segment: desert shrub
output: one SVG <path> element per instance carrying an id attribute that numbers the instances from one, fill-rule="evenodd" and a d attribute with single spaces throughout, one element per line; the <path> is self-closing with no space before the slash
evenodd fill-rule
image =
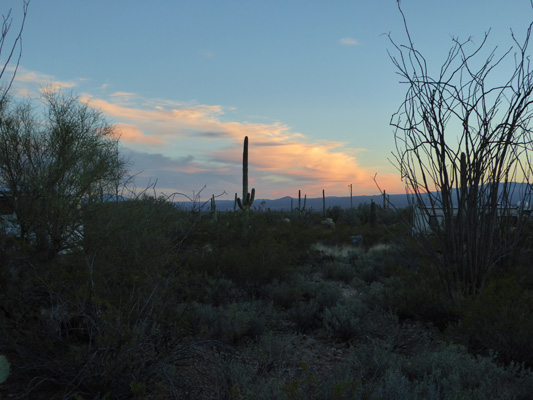
<path id="1" fill-rule="evenodd" d="M 300 221 L 289 223 L 283 222 L 281 218 L 272 221 L 268 221 L 268 216 L 254 213 L 247 215 L 230 213 L 220 218 L 217 223 L 209 225 L 205 232 L 200 227 L 192 239 L 199 249 L 208 246 L 210 251 L 204 252 L 201 257 L 194 255 L 187 261 L 190 268 L 202 270 L 214 276 L 220 276 L 230 279 L 243 286 L 256 288 L 274 281 L 284 281 L 291 273 L 292 267 L 305 262 L 308 256 L 306 251 L 313 242 L 311 238 L 316 235 L 315 228 Z"/>
<path id="2" fill-rule="evenodd" d="M 196 221 L 194 215 L 178 209 L 173 204 L 161 199 L 155 199 L 148 196 L 137 199 L 125 201 L 102 203 L 92 203 L 85 206 L 84 214 L 85 218 L 84 231 L 84 252 L 90 256 L 97 257 L 101 264 L 107 263 L 115 269 L 125 267 L 130 272 L 133 266 L 158 265 L 162 265 L 174 258 L 179 245 L 189 236 Z"/>
<path id="3" fill-rule="evenodd" d="M 188 391 L 191 384 L 182 373 L 186 360 L 203 358 L 196 344 L 183 339 L 188 336 L 187 325 L 178 306 L 189 294 L 192 277 L 184 274 L 180 266 L 179 247 L 195 222 L 168 202 L 145 198 L 117 203 L 92 204 L 84 206 L 85 230 L 84 250 L 60 255 L 49 261 L 41 261 L 27 256 L 9 293 L 9 302 L 4 303 L 6 310 L 0 317 L 0 350 L 6 349 L 18 367 L 13 372 L 14 381 L 25 382 L 18 387 L 19 394 L 32 397 L 38 392 L 44 397 L 100 397 L 119 398 L 141 393 L 145 395 L 171 396 Z"/>
<path id="4" fill-rule="evenodd" d="M 315 301 L 299 301 L 289 310 L 287 314 L 289 319 L 296 324 L 298 331 L 303 332 L 309 332 L 316 329 L 320 327 L 320 320 L 322 311 L 318 305 Z"/>
<path id="5" fill-rule="evenodd" d="M 189 317 L 195 331 L 210 339 L 221 340 L 229 344 L 233 344 L 248 338 L 252 339 L 260 337 L 264 332 L 271 328 L 274 322 L 276 313 L 272 306 L 258 301 L 251 302 L 241 302 L 228 304 L 216 307 L 208 304 L 197 304 L 193 306 L 189 313 Z"/>
<path id="6" fill-rule="evenodd" d="M 177 392 L 184 393 L 190 385 L 182 374 L 182 368 L 187 359 L 201 358 L 201 352 L 196 344 L 183 340 L 186 335 L 179 311 L 175 309 L 176 299 L 170 278 L 148 288 L 140 282 L 138 287 L 131 284 L 128 297 L 120 291 L 114 292 L 114 281 L 109 281 L 94 264 L 91 272 L 86 266 L 69 264 L 65 266 L 57 262 L 52 265 L 34 265 L 35 270 L 24 272 L 24 287 L 13 301 L 10 316 L 2 318 L 0 348 L 7 351 L 17 367 L 13 372 L 13 379 L 19 382 L 20 395 L 33 397 L 38 393 L 45 398 L 62 397 L 70 398 L 75 396 L 120 398 L 132 395 L 132 386 L 149 394 L 170 395 Z"/>
<path id="7" fill-rule="evenodd" d="M 232 280 L 221 277 L 217 278 L 217 277 L 204 276 L 203 282 L 202 282 L 204 294 L 199 298 L 202 303 L 218 306 L 241 301 L 245 300 L 249 297 L 245 290 L 240 287 Z"/>
<path id="8" fill-rule="evenodd" d="M 324 279 L 328 279 L 340 281 L 346 283 L 350 282 L 356 277 L 357 273 L 354 267 L 350 264 L 337 261 L 332 261 L 324 264 L 322 268 Z"/>
<path id="9" fill-rule="evenodd" d="M 318 281 L 302 280 L 300 283 L 301 299 L 292 306 L 288 311 L 288 316 L 291 321 L 295 322 L 299 330 L 303 332 L 308 332 L 322 326 L 322 314 L 327 307 L 332 307 L 340 300 L 342 295 L 339 291 L 337 286 L 333 283 L 324 281 Z"/>
<path id="10" fill-rule="evenodd" d="M 293 279 L 293 280 L 281 282 L 276 282 L 268 286 L 267 293 L 268 291 L 268 298 L 270 298 L 275 306 L 285 309 L 289 309 L 295 304 L 303 299 L 305 289 L 300 281 L 302 278 L 299 274 L 298 277 Z"/>
<path id="11" fill-rule="evenodd" d="M 217 377 L 215 385 L 217 389 L 212 398 L 244 400 L 252 399 L 263 400 L 275 400 L 284 398 L 283 393 L 277 380 L 273 379 L 267 379 L 257 373 L 256 368 L 243 364 L 232 358 L 223 361 Z"/>
<path id="12" fill-rule="evenodd" d="M 533 367 L 533 344 L 531 340 L 533 329 L 533 292 L 515 277 L 507 275 L 495 278 L 484 288 L 478 298 L 466 303 L 464 309 L 461 314 L 461 318 L 456 329 L 452 329 L 453 334 L 459 334 L 462 340 L 472 351 L 485 353 L 490 350 L 496 352 L 499 360 L 508 363 L 512 362 L 525 363 L 528 367 Z"/>
<path id="13" fill-rule="evenodd" d="M 336 305 L 330 308 L 326 308 L 323 315 L 324 324 L 327 330 L 337 338 L 343 341 L 348 341 L 360 335 L 363 330 L 363 320 L 369 311 L 368 307 L 358 299 L 350 299 L 350 300 Z"/>
<path id="14" fill-rule="evenodd" d="M 351 297 L 345 299 L 334 306 L 325 309 L 323 315 L 323 321 L 325 329 L 334 337 L 343 341 L 350 341 L 354 339 L 381 338 L 391 337 L 397 334 L 399 329 L 397 318 L 392 313 L 376 308 L 373 309 L 359 297 Z"/>
<path id="15" fill-rule="evenodd" d="M 326 393 L 317 394 L 317 398 L 330 399 L 367 398 L 415 400 L 468 399 L 529 399 L 533 383 L 533 373 L 517 366 L 503 367 L 497 365 L 492 357 L 473 357 L 462 347 L 455 345 L 440 344 L 417 355 L 409 357 L 395 353 L 379 342 L 374 341 L 354 348 L 347 357 L 344 365 L 339 368 L 337 374 L 328 384 L 328 389 Z"/>
<path id="16" fill-rule="evenodd" d="M 431 322 L 443 330 L 451 323 L 457 322 L 458 316 L 458 308 L 460 304 L 451 303 L 446 288 L 435 267 L 411 242 L 406 240 L 403 246 L 397 247 L 387 259 L 389 261 L 381 267 L 382 275 L 380 280 L 383 284 L 382 307 L 391 309 L 396 312 L 400 319 L 411 319 Z"/>
<path id="17" fill-rule="evenodd" d="M 282 388 L 283 380 L 278 377 L 284 377 L 292 366 L 289 361 L 298 350 L 294 348 L 292 343 L 293 335 L 275 334 L 271 332 L 266 332 L 262 336 L 246 345 L 242 351 L 234 357 L 223 360 L 220 366 L 216 385 L 218 389 L 216 398 L 273 400 L 285 398 Z"/>

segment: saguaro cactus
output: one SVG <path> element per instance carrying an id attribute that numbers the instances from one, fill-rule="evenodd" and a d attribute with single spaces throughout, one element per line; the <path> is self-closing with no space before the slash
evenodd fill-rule
<path id="1" fill-rule="evenodd" d="M 298 205 L 297 209 L 298 213 L 298 218 L 301 218 L 302 214 L 306 212 L 306 194 L 304 195 L 304 199 L 303 206 L 302 208 L 301 199 L 301 190 L 299 190 L 298 193 Z"/>
<path id="2" fill-rule="evenodd" d="M 325 190 L 323 189 L 323 216 L 325 219 L 327 215 L 326 214 L 326 205 L 325 194 Z"/>
<path id="3" fill-rule="evenodd" d="M 213 221 L 217 221 L 217 214 L 215 198 L 214 194 L 213 193 L 211 200 L 211 218 Z"/>
<path id="4" fill-rule="evenodd" d="M 255 196 L 255 188 L 252 188 L 251 194 L 248 191 L 248 137 L 246 136 L 244 140 L 243 161 L 243 194 L 242 201 L 239 197 L 237 200 L 238 205 L 241 210 L 246 211 L 250 209 L 253 203 Z"/>
<path id="5" fill-rule="evenodd" d="M 376 204 L 372 198 L 370 208 L 370 224 L 373 229 L 376 225 L 377 221 L 377 209 Z"/>

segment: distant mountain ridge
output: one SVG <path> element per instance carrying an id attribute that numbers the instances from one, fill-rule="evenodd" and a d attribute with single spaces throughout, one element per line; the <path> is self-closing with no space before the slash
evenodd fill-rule
<path id="1" fill-rule="evenodd" d="M 281 198 L 272 200 L 268 199 L 255 199 L 252 209 L 269 209 L 275 211 L 291 211 L 291 199 L 292 199 L 292 208 L 295 209 L 298 207 L 298 198 L 293 198 L 286 196 Z M 366 203 L 370 204 L 373 199 L 379 205 L 383 205 L 383 195 L 352 196 L 352 200 L 353 208 Z M 326 196 L 326 208 L 337 206 L 346 209 L 350 208 L 350 197 Z M 398 208 L 408 207 L 408 201 L 406 193 L 399 195 L 387 195 L 392 205 Z M 307 198 L 306 203 L 306 209 L 314 211 L 321 211 L 323 207 L 323 200 L 321 196 L 317 198 Z M 216 199 L 216 203 L 217 211 L 230 211 L 234 209 L 234 200 L 220 200 Z M 193 204 L 190 202 L 181 202 L 177 201 L 176 204 L 189 209 Z M 208 199 L 203 208 L 211 207 Z M 303 207 L 303 197 L 301 200 Z M 204 204 L 203 200 L 200 204 Z"/>
<path id="2" fill-rule="evenodd" d="M 272 200 L 268 199 L 256 199 L 253 204 L 252 209 L 269 209 L 275 211 L 291 211 L 291 198 L 292 200 L 292 209 L 298 208 L 298 198 L 287 196 L 281 198 Z M 527 202 L 533 205 L 533 200 L 527 194 L 529 190 L 527 183 L 510 182 L 510 191 L 509 204 L 501 206 L 511 207 L 515 206 L 521 202 Z M 352 197 L 352 201 L 353 207 L 357 207 L 361 204 L 370 204 L 372 200 L 379 205 L 383 205 L 383 197 L 380 193 L 375 195 L 361 195 Z M 335 207 L 337 206 L 346 209 L 350 208 L 350 197 L 326 196 L 326 208 Z M 408 195 L 404 194 L 387 194 L 388 199 L 392 207 L 403 208 L 409 206 Z M 314 198 L 307 198 L 306 203 L 306 210 L 321 211 L 323 207 L 323 200 L 321 196 Z M 232 211 L 234 208 L 234 200 L 222 200 L 216 199 L 216 206 L 218 211 Z M 180 202 L 178 201 L 174 203 L 185 208 L 192 208 L 193 202 Z M 204 209 L 209 209 L 210 205 L 209 200 L 199 202 L 204 205 Z M 452 189 L 452 196 L 454 201 L 456 197 L 456 189 Z M 301 200 L 303 206 L 303 196 Z M 198 203 L 194 205 L 198 208 Z"/>

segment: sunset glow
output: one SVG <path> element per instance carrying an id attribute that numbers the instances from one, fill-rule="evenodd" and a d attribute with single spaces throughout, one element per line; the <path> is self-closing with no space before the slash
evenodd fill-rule
<path id="1" fill-rule="evenodd" d="M 241 190 L 243 138 L 249 136 L 249 178 L 259 198 L 269 199 L 296 195 L 299 190 L 311 197 L 320 197 L 324 189 L 329 196 L 348 196 L 350 184 L 355 195 L 379 194 L 378 186 L 389 193 L 405 193 L 404 185 L 393 163 L 394 135 L 388 121 L 404 99 L 405 91 L 387 54 L 391 46 L 385 34 L 389 32 L 400 42 L 405 41 L 405 34 L 395 0 L 389 3 L 341 1 L 334 5 L 317 2 L 301 7 L 291 3 L 219 2 L 197 3 L 169 2 L 151 6 L 130 5 L 125 19 L 123 5 L 99 0 L 83 3 L 58 0 L 51 3 L 31 2 L 25 31 L 23 53 L 12 93 L 18 97 L 37 97 L 45 87 L 72 92 L 101 111 L 121 135 L 122 152 L 130 159 L 136 187 L 142 188 L 157 182 L 157 193 L 192 193 L 204 188 L 210 194 L 226 193 L 228 199 Z M 509 27 L 521 34 L 527 26 L 528 3 L 507 5 L 490 0 L 483 18 L 470 18 L 476 7 L 456 0 L 438 6 L 419 0 L 404 5 L 404 10 L 416 41 L 429 60 L 445 60 L 452 36 L 480 38 L 489 28 L 496 44 L 504 46 L 511 42 Z M 437 13 L 442 23 L 424 18 Z"/>

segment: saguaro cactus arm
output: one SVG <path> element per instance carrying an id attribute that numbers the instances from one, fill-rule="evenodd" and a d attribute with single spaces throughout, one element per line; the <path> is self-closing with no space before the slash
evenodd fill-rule
<path id="1" fill-rule="evenodd" d="M 237 198 L 237 203 L 239 207 L 240 208 L 244 210 L 246 208 L 250 208 L 253 203 L 255 196 L 255 188 L 252 188 L 252 192 L 251 193 L 247 193 L 245 198 L 242 202 L 240 198 Z"/>

